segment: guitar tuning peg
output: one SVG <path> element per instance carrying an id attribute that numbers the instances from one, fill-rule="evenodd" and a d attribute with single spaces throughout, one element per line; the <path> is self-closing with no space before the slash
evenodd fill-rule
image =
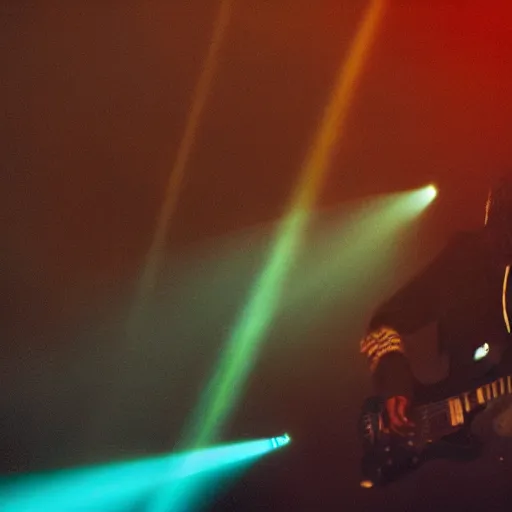
<path id="1" fill-rule="evenodd" d="M 393 464 L 393 460 L 392 458 L 388 458 L 386 462 L 387 465 L 390 466 Z"/>
<path id="2" fill-rule="evenodd" d="M 384 451 L 386 452 L 390 452 L 391 450 L 390 446 L 385 446 Z"/>
<path id="3" fill-rule="evenodd" d="M 411 447 L 414 446 L 414 442 L 412 440 L 408 440 L 410 441 L 407 441 L 407 445 Z"/>

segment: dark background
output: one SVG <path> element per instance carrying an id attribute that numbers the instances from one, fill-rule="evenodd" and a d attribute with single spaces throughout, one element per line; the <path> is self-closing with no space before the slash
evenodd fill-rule
<path id="1" fill-rule="evenodd" d="M 214 0 L 50 2 L 0 1 L 1 188 L 1 341 L 0 443 L 2 472 L 41 470 L 171 450 L 261 265 L 267 238 L 285 206 L 335 78 L 368 2 L 356 0 L 236 0 L 213 88 L 208 99 L 168 238 L 165 268 L 139 350 L 143 360 L 117 392 L 115 406 L 102 398 L 116 381 L 117 367 L 125 359 L 124 328 L 186 119 L 193 91 L 209 41 L 218 3 Z M 402 249 L 387 289 L 394 288 L 431 256 L 454 231 L 480 226 L 488 180 L 511 164 L 512 12 L 508 2 L 389 1 L 316 207 L 319 212 L 330 212 L 368 195 L 407 189 L 435 181 L 441 194 Z M 355 428 L 359 405 L 369 391 L 368 373 L 358 353 L 358 341 L 375 298 L 358 306 L 342 293 L 322 316 L 299 331 L 276 325 L 269 335 L 225 439 L 256 438 L 290 430 L 295 440 L 287 449 L 264 458 L 218 498 L 217 510 L 444 510 L 455 506 L 471 510 L 506 510 L 512 469 L 491 456 L 464 467 L 444 462 L 435 463 L 388 490 L 364 494 L 358 488 L 358 449 Z M 435 357 L 419 341 L 414 361 L 419 375 L 429 379 L 441 373 Z"/>

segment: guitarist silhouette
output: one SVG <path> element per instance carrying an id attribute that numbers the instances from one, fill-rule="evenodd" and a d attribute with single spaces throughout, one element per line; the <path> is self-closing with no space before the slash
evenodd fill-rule
<path id="1" fill-rule="evenodd" d="M 485 212 L 485 226 L 477 231 L 460 233 L 453 237 L 443 250 L 422 271 L 377 309 L 370 321 L 367 332 L 361 343 L 361 351 L 368 359 L 375 395 L 364 405 L 360 421 L 360 431 L 363 442 L 363 486 L 367 487 L 390 480 L 429 457 L 444 453 L 469 458 L 479 455 L 480 440 L 491 432 L 498 436 L 512 437 L 512 333 L 512 279 L 509 275 L 512 262 L 512 171 L 490 186 Z M 448 357 L 450 370 L 447 379 L 433 386 L 421 386 L 414 378 L 407 357 L 404 339 L 432 323 L 436 324 L 438 345 L 437 349 Z"/>

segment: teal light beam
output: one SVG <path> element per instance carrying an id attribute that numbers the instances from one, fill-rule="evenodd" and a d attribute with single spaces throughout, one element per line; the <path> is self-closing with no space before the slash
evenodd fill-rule
<path id="1" fill-rule="evenodd" d="M 211 473 L 210 481 L 220 471 L 237 470 L 269 452 L 273 451 L 289 442 L 289 437 L 280 436 L 275 438 L 240 442 L 182 454 L 170 455 L 98 466 L 62 470 L 46 474 L 19 475 L 14 477 L 5 477 L 0 480 L 0 499 L 2 512 L 123 512 L 139 500 L 144 499 L 146 494 L 155 489 L 171 486 L 177 481 L 190 483 Z"/>

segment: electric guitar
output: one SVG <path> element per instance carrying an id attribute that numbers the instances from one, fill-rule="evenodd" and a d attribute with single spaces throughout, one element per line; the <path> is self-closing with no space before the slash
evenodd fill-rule
<path id="1" fill-rule="evenodd" d="M 368 398 L 363 405 L 358 425 L 363 451 L 361 470 L 363 478 L 360 485 L 364 488 L 386 485 L 418 467 L 427 460 L 435 458 L 446 457 L 464 460 L 475 458 L 479 452 L 475 450 L 477 441 L 472 440 L 469 428 L 474 417 L 485 408 L 488 403 L 502 396 L 512 394 L 512 374 L 500 378 L 469 391 L 434 402 L 423 404 L 414 404 L 410 415 L 416 426 L 411 435 L 401 436 L 386 429 L 386 413 L 384 400 L 377 397 Z"/>

